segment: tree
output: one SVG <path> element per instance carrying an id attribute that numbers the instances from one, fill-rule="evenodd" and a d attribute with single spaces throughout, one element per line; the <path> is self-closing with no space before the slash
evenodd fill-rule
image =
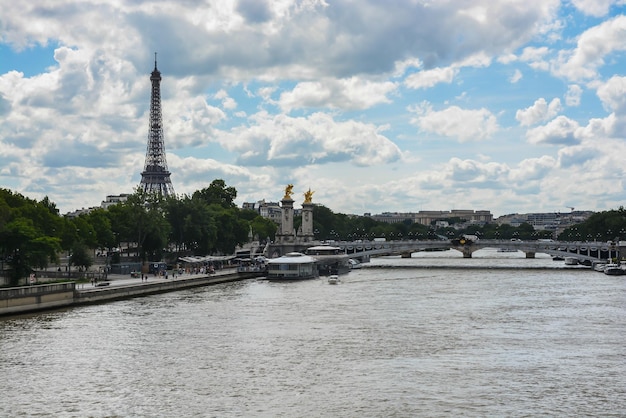
<path id="1" fill-rule="evenodd" d="M 129 196 L 126 201 L 108 208 L 113 233 L 117 235 L 116 242 L 123 241 L 136 244 L 141 261 L 146 261 L 148 255 L 152 255 L 167 245 L 167 241 L 170 231 L 170 225 L 165 219 L 165 204 L 162 196 L 157 193 L 148 193 L 137 187 L 134 193 Z M 149 236 L 151 241 L 146 242 Z"/>
<path id="2" fill-rule="evenodd" d="M 626 211 L 622 206 L 618 209 L 595 213 L 583 222 L 565 229 L 558 237 L 562 240 L 589 240 L 610 241 L 617 238 L 621 240 L 626 239 Z"/>
<path id="3" fill-rule="evenodd" d="M 90 257 L 87 245 L 80 241 L 76 241 L 72 246 L 72 247 L 69 259 L 69 264 L 71 268 L 72 265 L 80 267 L 83 271 L 88 269 L 93 263 L 93 259 Z"/>
<path id="4" fill-rule="evenodd" d="M 223 254 L 230 254 L 234 253 L 235 249 L 238 245 L 242 245 L 247 242 L 249 227 L 248 222 L 238 217 L 238 212 L 237 208 L 225 209 L 212 204 L 211 208 L 212 216 L 219 227 L 217 230 L 217 240 L 212 250 L 216 251 Z"/>
<path id="5" fill-rule="evenodd" d="M 109 249 L 116 246 L 115 237 L 111 225 L 111 220 L 105 209 L 98 208 L 85 215 L 84 214 L 86 222 L 90 225 L 94 235 L 93 243 L 96 247 Z"/>
<path id="6" fill-rule="evenodd" d="M 195 192 L 194 191 L 193 198 L 203 199 L 208 205 L 217 204 L 225 208 L 231 208 L 236 207 L 234 201 L 237 195 L 237 190 L 233 187 L 227 187 L 223 179 L 217 179 L 212 181 L 208 188 L 205 188 Z"/>
<path id="7" fill-rule="evenodd" d="M 58 238 L 41 236 L 30 219 L 20 218 L 6 224 L 0 234 L 0 240 L 2 243 L 3 255 L 7 264 L 10 268 L 10 285 L 17 285 L 20 279 L 27 276 L 34 267 L 45 267 L 49 261 L 55 260 L 57 252 L 61 249 Z"/>
<path id="8" fill-rule="evenodd" d="M 276 232 L 278 228 L 277 224 L 270 220 L 259 215 L 258 215 L 250 221 L 250 225 L 252 229 L 253 236 L 257 236 L 260 241 L 263 241 L 267 239 L 274 240 Z"/>
<path id="9" fill-rule="evenodd" d="M 217 225 L 213 217 L 209 205 L 202 198 L 192 198 L 186 196 L 179 200 L 168 200 L 166 203 L 166 214 L 165 216 L 171 227 L 170 241 L 176 244 L 176 252 L 180 254 L 184 253 L 193 254 L 208 254 L 211 248 L 214 248 L 217 240 Z"/>
<path id="10" fill-rule="evenodd" d="M 28 275 L 34 267 L 45 267 L 48 263 L 57 259 L 57 254 L 60 250 L 60 239 L 56 238 L 57 228 L 61 229 L 62 221 L 51 209 L 51 203 L 46 199 L 41 203 L 5 189 L 0 189 L 0 257 L 4 260 L 3 264 L 9 267 L 9 283 L 16 286 L 20 279 Z"/>

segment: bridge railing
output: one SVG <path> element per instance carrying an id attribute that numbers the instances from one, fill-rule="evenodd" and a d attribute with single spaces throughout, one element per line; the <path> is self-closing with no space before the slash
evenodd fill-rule
<path id="1" fill-rule="evenodd" d="M 593 241 L 588 242 L 552 241 L 531 241 L 494 239 L 492 240 L 481 240 L 460 245 L 457 240 L 400 240 L 378 241 L 340 241 L 333 244 L 345 250 L 349 254 L 373 256 L 387 254 L 403 254 L 409 252 L 417 252 L 438 249 L 454 249 L 465 252 L 472 252 L 484 248 L 513 249 L 528 253 L 544 253 L 554 256 L 571 256 L 583 260 L 604 260 L 619 257 L 620 253 L 620 247 L 617 243 Z"/>

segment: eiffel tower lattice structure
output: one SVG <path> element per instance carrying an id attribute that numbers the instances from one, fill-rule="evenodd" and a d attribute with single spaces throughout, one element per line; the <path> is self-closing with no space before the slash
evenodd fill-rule
<path id="1" fill-rule="evenodd" d="M 161 74 L 157 68 L 156 52 L 155 54 L 155 66 L 150 78 L 152 84 L 150 110 L 149 133 L 145 163 L 143 172 L 141 174 L 140 188 L 147 193 L 157 193 L 164 197 L 175 196 L 174 189 L 170 179 L 170 173 L 167 165 L 164 141 L 162 116 L 160 90 Z"/>

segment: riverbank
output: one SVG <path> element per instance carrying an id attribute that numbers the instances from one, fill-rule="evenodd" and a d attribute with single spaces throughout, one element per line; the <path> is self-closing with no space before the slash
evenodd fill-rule
<path id="1" fill-rule="evenodd" d="M 24 314 L 23 313 L 105 302 L 179 290 L 196 287 L 212 285 L 255 278 L 261 276 L 261 272 L 239 272 L 235 269 L 223 269 L 209 275 L 205 274 L 185 274 L 174 277 L 150 276 L 145 279 L 128 277 L 127 275 L 109 275 L 106 281 L 90 284 L 69 282 L 65 283 L 45 284 L 4 289 L 0 289 L 0 316 Z"/>

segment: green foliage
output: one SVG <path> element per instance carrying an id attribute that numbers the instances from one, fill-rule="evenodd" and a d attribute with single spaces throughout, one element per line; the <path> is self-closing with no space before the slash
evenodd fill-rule
<path id="1" fill-rule="evenodd" d="M 111 225 L 111 220 L 106 210 L 102 209 L 96 209 L 83 216 L 86 222 L 91 226 L 91 230 L 93 234 L 92 238 L 90 234 L 90 242 L 94 247 L 103 248 L 109 248 L 116 247 L 115 237 Z"/>
<path id="2" fill-rule="evenodd" d="M 72 218 L 59 216 L 56 205 L 46 197 L 39 202 L 0 188 L 0 256 L 13 285 L 30 273 L 33 268 L 45 268 L 49 263 L 58 262 L 58 255 L 63 249 L 70 254 L 69 264 L 87 269 L 94 263 L 90 255 L 94 249 L 111 249 L 123 243 L 134 244 L 141 260 L 173 260 L 182 255 L 232 254 L 236 247 L 247 242 L 251 231 L 255 240 L 274 239 L 278 226 L 271 220 L 261 217 L 256 211 L 238 209 L 235 205 L 237 190 L 218 178 L 206 188 L 197 191 L 190 196 L 162 198 L 159 194 L 147 194 L 139 188 L 123 202 L 105 209 L 96 209 L 87 214 Z M 463 220 L 458 218 L 446 219 L 451 226 L 439 228 L 413 223 L 409 220 L 393 224 L 378 222 L 368 217 L 354 216 L 337 213 L 322 205 L 313 205 L 314 237 L 322 240 L 370 240 L 377 237 L 389 239 L 436 239 L 440 237 L 451 238 L 464 234 L 477 235 L 484 239 L 505 239 L 516 238 L 527 240 L 551 237 L 551 231 L 537 231 L 528 223 L 516 227 L 496 224 L 470 225 L 461 230 L 453 229 Z M 586 221 L 567 229 L 558 237 L 563 240 L 601 240 L 626 239 L 626 211 L 621 208 L 595 214 Z M 293 221 L 296 231 L 302 222 L 297 216 Z M 120 262 L 119 254 L 115 253 L 110 262 Z"/>
<path id="3" fill-rule="evenodd" d="M 170 242 L 175 245 L 175 252 L 179 254 L 208 254 L 213 246 L 212 244 L 217 238 L 217 227 L 211 213 L 209 205 L 202 199 L 185 196 L 181 199 L 171 199 L 166 202 L 165 211 L 165 216 L 171 227 Z"/>
<path id="4" fill-rule="evenodd" d="M 213 216 L 217 225 L 219 225 L 217 232 L 217 239 L 214 243 L 213 252 L 224 254 L 232 254 L 237 246 L 247 242 L 249 229 L 248 222 L 237 217 L 238 209 L 234 208 L 228 209 L 219 208 L 214 205 L 211 207 Z"/>
<path id="5" fill-rule="evenodd" d="M 270 240 L 274 240 L 278 227 L 276 223 L 270 220 L 259 215 L 256 215 L 250 222 L 250 226 L 252 229 L 253 236 L 258 238 L 258 240 L 263 241 Z"/>
<path id="6" fill-rule="evenodd" d="M 117 245 L 121 242 L 136 243 L 141 262 L 161 255 L 168 242 L 171 228 L 164 215 L 166 204 L 162 196 L 156 193 L 147 193 L 138 187 L 134 193 L 130 195 L 126 201 L 110 207 L 108 211 L 112 233 L 115 237 L 114 241 Z"/>
<path id="7" fill-rule="evenodd" d="M 89 254 L 89 250 L 85 243 L 81 241 L 76 241 L 72 246 L 69 259 L 69 264 L 80 267 L 84 270 L 86 270 L 93 264 L 93 260 Z"/>
<path id="8" fill-rule="evenodd" d="M 234 201 L 237 195 L 237 190 L 233 187 L 227 187 L 223 179 L 217 179 L 212 181 L 208 188 L 197 191 L 193 194 L 193 198 L 202 199 L 208 204 L 217 204 L 225 208 L 231 208 L 235 207 Z"/>
<path id="9" fill-rule="evenodd" d="M 578 241 L 601 241 L 626 240 L 626 211 L 622 206 L 618 209 L 595 213 L 583 222 L 568 228 L 559 235 L 559 240 Z"/>
<path id="10" fill-rule="evenodd" d="M 62 221 L 55 212 L 55 207 L 46 198 L 41 203 L 5 189 L 0 189 L 0 257 L 4 268 L 8 268 L 9 281 L 10 285 L 16 285 L 20 279 L 28 275 L 34 267 L 45 267 L 50 262 L 57 261 L 57 254 L 61 249 L 60 244 L 61 240 L 56 235 L 62 228 Z"/>

